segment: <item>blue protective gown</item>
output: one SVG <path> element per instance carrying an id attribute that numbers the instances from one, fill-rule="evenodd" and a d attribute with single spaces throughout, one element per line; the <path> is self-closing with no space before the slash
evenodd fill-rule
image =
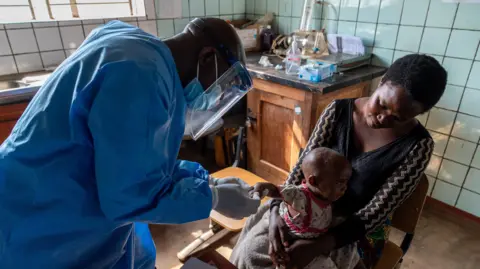
<path id="1" fill-rule="evenodd" d="M 36 94 L 8 138 L 0 147 L 0 269 L 21 268 L 59 269 L 64 268 L 154 268 L 156 250 L 146 223 L 181 223 L 207 218 L 212 206 L 212 195 L 208 185 L 208 173 L 198 164 L 176 160 L 183 135 L 186 104 L 184 93 L 171 53 L 165 44 L 157 38 L 129 25 L 116 21 L 93 31 L 80 48 L 57 69 Z M 166 248 L 170 245 L 166 242 L 159 247 Z"/>

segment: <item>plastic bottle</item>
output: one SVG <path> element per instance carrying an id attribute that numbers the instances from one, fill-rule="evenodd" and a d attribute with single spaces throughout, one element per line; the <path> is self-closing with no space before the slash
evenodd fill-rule
<path id="1" fill-rule="evenodd" d="M 286 74 L 290 75 L 294 75 L 298 74 L 301 64 L 301 51 L 298 44 L 297 37 L 293 35 L 293 39 L 291 44 L 286 54 L 285 63 L 285 70 Z"/>

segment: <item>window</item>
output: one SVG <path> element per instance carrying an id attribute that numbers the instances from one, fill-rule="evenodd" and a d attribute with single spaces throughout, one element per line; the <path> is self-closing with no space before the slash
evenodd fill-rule
<path id="1" fill-rule="evenodd" d="M 145 11 L 144 0 L 0 0 L 0 23 L 43 21 L 69 20 L 82 19 L 92 19 L 115 18 L 145 16 Z"/>

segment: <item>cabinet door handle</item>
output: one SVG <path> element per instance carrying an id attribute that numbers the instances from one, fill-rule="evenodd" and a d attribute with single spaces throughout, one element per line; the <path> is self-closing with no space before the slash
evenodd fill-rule
<path id="1" fill-rule="evenodd" d="M 254 123 L 256 124 L 257 120 L 256 116 L 254 116 L 254 114 L 250 108 L 249 109 L 248 107 L 247 112 L 246 127 L 251 128 Z"/>
<path id="2" fill-rule="evenodd" d="M 246 127 L 251 128 L 252 126 L 252 124 L 256 124 L 257 120 L 257 118 L 249 116 L 247 116 L 246 125 Z"/>

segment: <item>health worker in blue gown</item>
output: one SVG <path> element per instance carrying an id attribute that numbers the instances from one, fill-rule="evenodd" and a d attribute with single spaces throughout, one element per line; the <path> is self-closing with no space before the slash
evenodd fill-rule
<path id="1" fill-rule="evenodd" d="M 248 197 L 249 186 L 237 178 L 213 179 L 199 164 L 176 159 L 182 139 L 185 134 L 195 138 L 202 136 L 212 123 L 212 119 L 218 119 L 252 88 L 252 82 L 244 66 L 245 55 L 238 36 L 230 25 L 219 19 L 196 19 L 187 25 L 183 32 L 165 41 L 122 22 L 114 21 L 94 30 L 76 52 L 63 62 L 38 91 L 6 140 L 0 147 L 0 269 L 38 268 L 43 269 L 154 268 L 156 251 L 147 223 L 178 224 L 207 218 L 212 208 L 228 216 L 239 219 L 253 214 L 261 202 Z M 169 242 L 164 242 L 158 248 L 168 248 Z"/>

